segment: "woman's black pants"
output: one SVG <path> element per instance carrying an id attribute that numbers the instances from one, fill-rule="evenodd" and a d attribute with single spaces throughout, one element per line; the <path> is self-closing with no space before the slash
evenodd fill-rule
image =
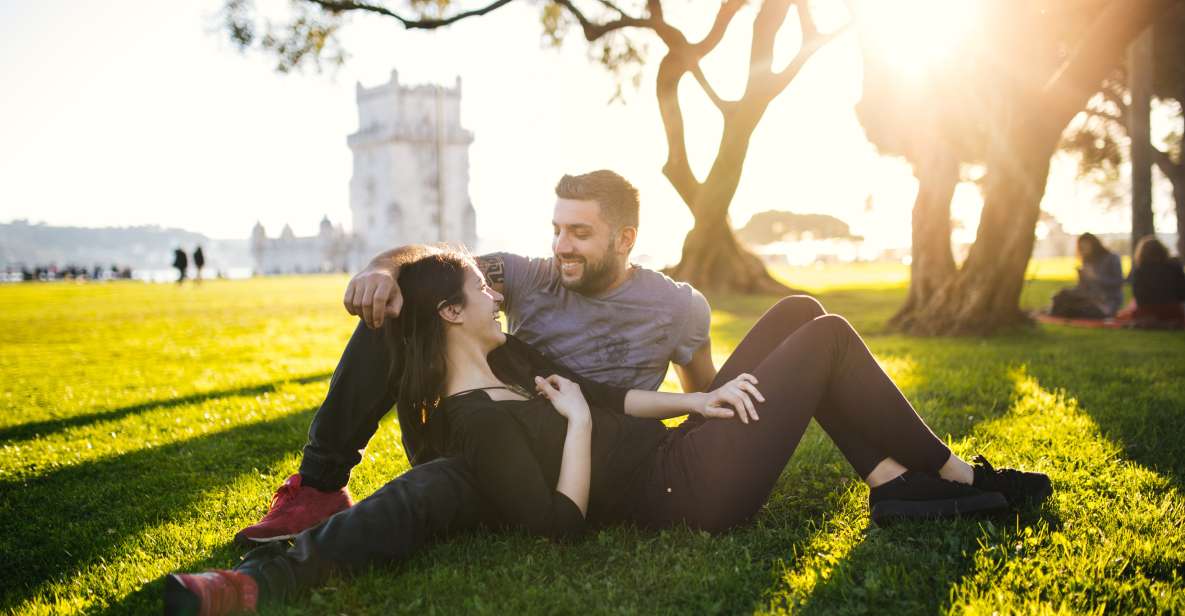
<path id="1" fill-rule="evenodd" d="M 724 530 L 749 519 L 763 506 L 812 417 L 823 427 L 858 474 L 864 478 L 882 461 L 890 457 L 910 470 L 936 472 L 949 459 L 950 451 L 930 430 L 873 357 L 866 344 L 843 317 L 827 313 L 812 297 L 797 296 L 784 299 L 764 314 L 718 373 L 713 389 L 745 372 L 754 375 L 766 402 L 755 404 L 760 420 L 746 424 L 736 420 L 694 418 L 674 429 L 635 489 L 636 520 L 652 527 L 684 522 L 693 527 L 711 531 Z"/>

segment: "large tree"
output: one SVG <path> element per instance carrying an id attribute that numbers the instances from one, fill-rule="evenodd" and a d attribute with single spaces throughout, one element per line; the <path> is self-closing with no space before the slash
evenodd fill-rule
<path id="1" fill-rule="evenodd" d="M 727 0 L 703 3 L 715 16 L 705 34 L 694 39 L 667 20 L 662 0 L 548 0 L 539 2 L 545 37 L 559 43 L 570 27 L 575 27 L 596 50 L 598 60 L 615 71 L 642 61 L 641 37 L 655 37 L 667 48 L 657 67 L 656 94 L 668 147 L 663 173 L 694 216 L 694 226 L 685 239 L 681 261 L 668 272 L 705 290 L 784 293 L 789 290 L 771 277 L 760 260 L 737 241 L 728 222 L 728 209 L 737 190 L 752 136 L 770 103 L 783 92 L 815 52 L 844 30 L 820 31 L 808 0 Z M 455 0 L 405 0 L 400 3 L 363 2 L 352 0 L 297 0 L 287 21 L 262 28 L 250 0 L 225 0 L 226 29 L 234 42 L 245 48 L 259 47 L 276 55 L 281 71 L 328 61 L 340 64 L 344 57 L 338 36 L 344 18 L 355 13 L 383 16 L 408 29 L 436 29 L 467 19 L 479 18 L 509 4 L 514 0 L 496 0 L 475 8 Z M 702 180 L 693 173 L 687 148 L 686 129 L 678 91 L 680 83 L 690 75 L 723 117 L 723 128 L 714 160 Z M 736 68 L 748 76 L 742 95 L 732 100 L 718 94 L 701 67 L 704 58 L 716 50 L 737 15 L 748 4 L 754 4 L 751 42 L 747 63 Z M 775 66 L 775 44 L 791 13 L 795 13 L 799 46 L 794 56 L 782 66 Z"/>
<path id="2" fill-rule="evenodd" d="M 919 185 L 912 210 L 912 247 L 909 290 L 905 304 L 889 324 L 896 327 L 903 318 L 919 308 L 958 272 L 951 247 L 951 201 L 961 177 L 961 162 L 981 160 L 987 137 L 979 115 L 966 111 L 992 104 L 981 88 L 967 88 L 966 75 L 980 73 L 978 46 L 990 38 L 978 30 L 945 46 L 940 41 L 945 37 L 942 30 L 952 25 L 935 19 L 907 34 L 886 27 L 873 15 L 861 15 L 859 29 L 864 73 L 861 99 L 855 108 L 866 135 L 882 155 L 900 156 L 910 163 Z M 926 46 L 945 47 L 942 53 L 923 58 L 905 58 L 910 62 L 923 62 L 921 66 L 904 67 L 889 50 L 900 44 L 903 36 L 922 37 Z"/>
<path id="3" fill-rule="evenodd" d="M 1085 113 L 1076 118 L 1063 139 L 1063 148 L 1079 157 L 1080 177 L 1093 179 L 1108 190 L 1120 180 L 1120 166 L 1132 158 L 1127 154 L 1137 146 L 1130 134 L 1133 117 L 1131 106 L 1132 100 L 1128 85 L 1131 81 L 1126 64 L 1120 64 L 1104 81 L 1100 90 L 1089 102 Z M 1165 107 L 1175 107 L 1177 127 L 1169 134 L 1164 147 L 1151 143 L 1143 143 L 1153 163 L 1171 183 L 1177 221 L 1177 253 L 1185 255 L 1185 151 L 1180 147 L 1185 133 L 1185 6 L 1178 6 L 1161 17 L 1152 28 L 1151 93 Z M 1137 236 L 1148 229 L 1137 230 L 1138 223 L 1133 219 L 1133 230 Z"/>
<path id="4" fill-rule="evenodd" d="M 909 303 L 894 321 L 905 331 L 921 334 L 989 333 L 1027 319 L 1018 306 L 1026 268 L 1029 260 L 1052 155 L 1057 151 L 1063 130 L 1099 88 L 1104 77 L 1120 62 L 1130 41 L 1179 0 L 1070 0 L 1036 3 L 1025 0 L 992 0 L 979 2 L 979 42 L 959 48 L 952 64 L 966 68 L 955 82 L 938 80 L 939 98 L 915 101 L 917 114 L 935 113 L 939 119 L 919 126 L 919 140 L 937 140 L 937 145 L 926 146 L 935 153 L 914 156 L 915 164 L 932 158 L 940 171 L 943 161 L 981 162 L 986 171 L 981 181 L 984 203 L 975 242 L 960 268 L 936 269 L 923 288 L 912 283 Z M 933 254 L 946 264 L 943 248 L 950 250 L 948 227 L 914 238 L 914 255 Z M 949 223 L 949 168 L 944 175 L 936 172 L 932 181 L 919 171 L 919 178 L 935 200 L 948 202 L 934 215 Z M 914 130 L 908 122 L 900 122 L 899 130 Z"/>

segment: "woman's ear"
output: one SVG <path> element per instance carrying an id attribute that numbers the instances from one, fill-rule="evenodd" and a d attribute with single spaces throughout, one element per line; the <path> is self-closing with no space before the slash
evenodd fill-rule
<path id="1" fill-rule="evenodd" d="M 449 323 L 456 324 L 461 324 L 464 320 L 462 307 L 458 304 L 451 304 L 441 307 L 438 311 L 438 313 L 443 320 Z"/>

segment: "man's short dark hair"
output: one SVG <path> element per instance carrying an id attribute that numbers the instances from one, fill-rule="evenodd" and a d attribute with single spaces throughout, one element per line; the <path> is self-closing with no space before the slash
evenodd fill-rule
<path id="1" fill-rule="evenodd" d="M 602 215 L 614 230 L 628 226 L 637 227 L 639 223 L 639 197 L 637 189 L 617 173 L 607 170 L 599 170 L 580 175 L 564 175 L 555 187 L 556 197 L 577 200 L 594 200 L 600 205 Z"/>

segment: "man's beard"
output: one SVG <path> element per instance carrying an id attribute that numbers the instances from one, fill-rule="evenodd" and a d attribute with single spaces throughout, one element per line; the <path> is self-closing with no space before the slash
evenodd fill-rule
<path id="1" fill-rule="evenodd" d="M 611 241 L 605 253 L 605 257 L 595 262 L 583 257 L 583 272 L 581 277 L 577 280 L 570 282 L 563 277 L 560 258 L 555 259 L 555 266 L 560 275 L 561 285 L 570 290 L 585 295 L 595 295 L 605 290 L 613 281 L 620 268 L 620 260 L 615 251 L 615 241 Z"/>

